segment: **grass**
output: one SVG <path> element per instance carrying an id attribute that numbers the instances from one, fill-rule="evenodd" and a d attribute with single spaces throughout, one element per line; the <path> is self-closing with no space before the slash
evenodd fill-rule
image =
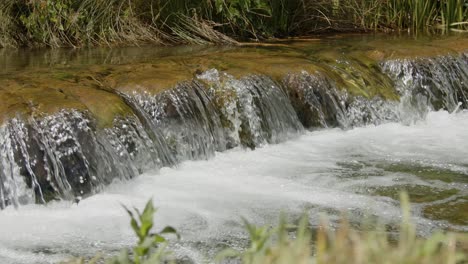
<path id="1" fill-rule="evenodd" d="M 468 2 L 461 0 L 445 0 L 437 1 L 415 0 L 341 0 L 339 7 L 341 15 L 350 14 L 347 20 L 351 20 L 355 25 L 359 25 L 361 29 L 372 30 L 382 30 L 386 31 L 393 30 L 409 30 L 413 32 L 422 32 L 430 30 L 440 29 L 445 32 L 452 31 L 466 31 L 468 28 L 466 22 L 468 19 Z"/>
<path id="2" fill-rule="evenodd" d="M 17 30 L 17 26 L 15 22 L 13 22 L 18 20 L 13 15 L 14 12 L 12 11 L 13 7 L 12 2 L 6 1 L 0 3 L 0 47 L 13 47 L 18 46 L 21 40 L 17 38 L 21 38 L 20 34 L 16 34 Z"/>
<path id="3" fill-rule="evenodd" d="M 91 264 L 100 263 L 104 262 L 108 264 L 148 264 L 165 263 L 171 261 L 170 252 L 166 250 L 167 244 L 165 235 L 170 234 L 174 234 L 179 238 L 177 232 L 173 227 L 169 226 L 164 227 L 160 232 L 152 232 L 154 215 L 157 210 L 153 205 L 152 200 L 149 200 L 141 213 L 136 207 L 131 210 L 124 206 L 124 208 L 130 217 L 130 225 L 135 234 L 138 239 L 137 243 L 130 252 L 126 249 L 122 250 L 119 255 L 108 259 L 104 259 L 99 255 L 86 262 L 82 257 L 65 263 L 69 264 L 82 264 L 86 263 Z"/>
<path id="4" fill-rule="evenodd" d="M 392 263 L 421 264 L 438 263 L 455 264 L 468 262 L 468 236 L 464 234 L 437 232 L 426 238 L 417 237 L 415 226 L 411 224 L 409 202 L 407 194 L 401 194 L 403 216 L 397 238 L 390 236 L 382 225 L 372 230 L 360 231 L 351 228 L 349 222 L 344 219 L 336 230 L 331 229 L 327 221 L 323 220 L 319 229 L 314 232 L 310 229 L 307 214 L 303 216 L 297 225 L 288 224 L 282 216 L 278 227 L 256 226 L 245 221 L 245 226 L 250 238 L 249 246 L 244 252 L 228 248 L 219 253 L 215 260 L 218 264 L 233 261 L 248 264 L 267 264 L 271 263 L 280 264 L 296 263 L 339 264 L 380 263 Z M 136 214 L 126 208 L 131 218 L 131 225 L 139 241 L 130 253 L 124 249 L 119 256 L 107 260 L 97 257 L 87 262 L 83 259 L 74 260 L 68 264 L 98 263 L 102 262 L 116 264 L 137 264 L 176 263 L 167 250 L 167 242 L 162 235 L 166 233 L 177 233 L 172 227 L 167 227 L 158 233 L 150 233 L 152 226 L 155 210 L 150 200 L 142 213 L 135 209 Z"/>
<path id="5" fill-rule="evenodd" d="M 459 234 L 438 232 L 425 239 L 417 237 L 415 227 L 411 224 L 408 197 L 403 194 L 402 199 L 403 216 L 398 238 L 391 238 L 382 226 L 370 231 L 359 231 L 352 229 L 347 221 L 344 219 L 337 230 L 331 230 L 326 219 L 315 234 L 308 229 L 308 217 L 304 216 L 296 228 L 294 234 L 291 234 L 291 226 L 287 225 L 285 221 L 281 220 L 278 228 L 271 230 L 266 227 L 257 227 L 247 223 L 246 227 L 250 235 L 250 248 L 243 252 L 228 250 L 220 255 L 220 261 L 228 256 L 240 258 L 241 262 L 247 264 L 259 264 L 274 263 L 278 264 L 295 263 L 340 264 L 375 263 L 406 263 L 410 264 L 435 263 L 466 263 L 468 259 L 467 252 L 462 250 L 462 244 L 466 246 L 468 242 L 468 237 Z"/>
<path id="6" fill-rule="evenodd" d="M 452 31 L 466 31 L 468 27 L 468 2 L 464 0 L 442 0 L 438 1 L 416 0 L 196 0 L 190 1 L 178 0 L 2 0 L 0 4 L 0 47 L 37 46 L 62 47 L 79 47 L 97 45 L 136 45 L 147 42 L 170 45 L 183 43 L 200 44 L 212 43 L 219 44 L 228 44 L 249 40 L 260 41 L 265 39 L 307 35 L 330 31 L 396 31 L 407 30 L 418 32 L 429 30 Z"/>

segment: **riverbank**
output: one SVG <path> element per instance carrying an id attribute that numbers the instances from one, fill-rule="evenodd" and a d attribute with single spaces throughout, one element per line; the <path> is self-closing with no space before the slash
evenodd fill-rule
<path id="1" fill-rule="evenodd" d="M 148 43 L 163 45 L 192 44 L 237 44 L 241 41 L 264 41 L 270 39 L 283 39 L 291 37 L 308 36 L 332 32 L 410 32 L 414 34 L 431 31 L 435 32 L 466 31 L 468 27 L 468 2 L 463 0 L 424 1 L 402 0 L 375 0 L 367 1 L 345 0 L 288 0 L 199 0 L 195 1 L 173 0 L 164 1 L 120 0 L 103 1 L 97 0 L 37 0 L 33 1 L 15 0 L 4 0 L 0 5 L 0 47 L 31 47 L 44 46 L 56 48 L 62 47 L 109 46 L 121 45 L 132 46 Z"/>

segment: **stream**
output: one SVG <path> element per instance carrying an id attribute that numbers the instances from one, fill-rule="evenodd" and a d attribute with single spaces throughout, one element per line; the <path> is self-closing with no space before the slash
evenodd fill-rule
<path id="1" fill-rule="evenodd" d="M 399 193 L 404 190 L 409 194 L 412 204 L 412 219 L 422 237 L 441 229 L 468 233 L 468 47 L 441 39 L 422 46 L 421 56 L 410 55 L 407 46 L 382 49 L 385 38 L 353 37 L 308 42 L 286 43 L 274 47 L 153 49 L 149 47 L 108 51 L 96 49 L 76 53 L 0 54 L 7 65 L 0 73 L 1 126 L 0 131 L 0 210 L 0 263 L 54 263 L 78 256 L 91 257 L 100 252 L 107 256 L 132 246 L 136 241 L 122 205 L 140 208 L 151 198 L 157 208 L 156 229 L 170 224 L 180 232 L 181 240 L 171 239 L 170 248 L 178 259 L 188 263 L 208 263 L 225 246 L 244 249 L 249 241 L 241 218 L 258 225 L 275 225 L 283 211 L 292 222 L 307 212 L 312 227 L 317 227 L 324 213 L 335 227 L 344 212 L 358 230 L 363 219 L 371 218 L 393 228 L 401 221 Z"/>

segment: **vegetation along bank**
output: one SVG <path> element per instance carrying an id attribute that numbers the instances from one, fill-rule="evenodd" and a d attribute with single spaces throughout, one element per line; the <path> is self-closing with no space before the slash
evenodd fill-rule
<path id="1" fill-rule="evenodd" d="M 46 46 L 53 47 L 77 47 L 101 45 L 135 45 L 146 43 L 170 45 L 179 44 L 234 44 L 240 41 L 258 41 L 275 38 L 297 37 L 329 32 L 385 31 L 435 32 L 466 31 L 468 27 L 468 0 L 440 0 L 436 1 L 416 0 L 196 0 L 192 1 L 178 0 L 2 0 L 0 4 L 0 47 Z"/>

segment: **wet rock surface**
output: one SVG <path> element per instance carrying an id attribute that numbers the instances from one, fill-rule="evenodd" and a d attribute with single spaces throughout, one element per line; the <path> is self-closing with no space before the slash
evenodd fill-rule
<path id="1" fill-rule="evenodd" d="M 208 159 L 216 152 L 240 146 L 254 149 L 268 143 L 279 143 L 306 129 L 333 127 L 349 128 L 392 121 L 412 122 L 424 116 L 428 111 L 443 109 L 454 112 L 468 103 L 468 61 L 463 40 L 455 39 L 450 43 L 437 40 L 421 51 L 423 58 L 409 58 L 404 47 L 397 46 L 392 49 L 383 49 L 378 41 L 370 41 L 354 50 L 345 45 L 325 50 L 323 43 L 298 43 L 208 51 L 192 55 L 169 55 L 134 63 L 100 64 L 95 65 L 77 64 L 54 65 L 47 69 L 31 67 L 10 70 L 0 73 L 0 119 L 3 124 L 0 129 L 0 207 L 34 202 L 43 203 L 55 199 L 80 199 L 98 191 L 115 179 L 129 179 L 147 170 L 175 165 L 185 160 Z"/>

